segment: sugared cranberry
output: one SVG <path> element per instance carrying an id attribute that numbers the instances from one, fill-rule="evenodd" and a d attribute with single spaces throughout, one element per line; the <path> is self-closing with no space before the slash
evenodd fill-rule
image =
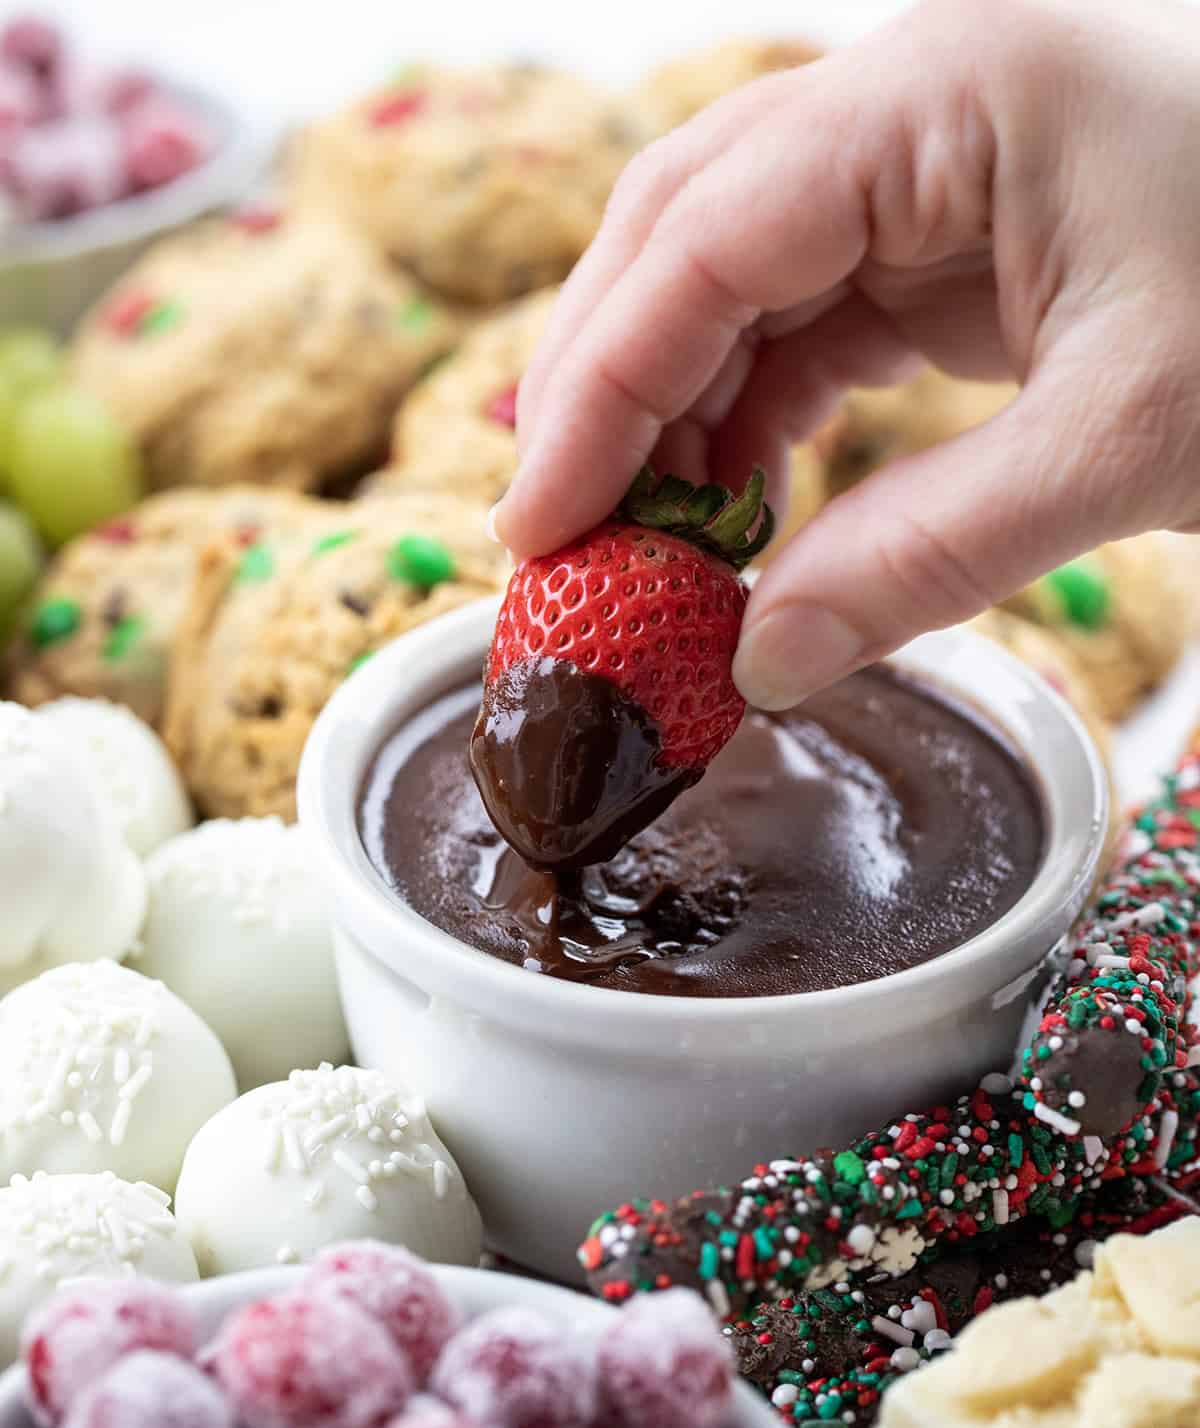
<path id="1" fill-rule="evenodd" d="M 480 1424 L 433 1398 L 422 1396 L 413 1401 L 404 1413 L 389 1424 L 387 1428 L 480 1428 Z"/>
<path id="2" fill-rule="evenodd" d="M 84 1283 L 62 1291 L 27 1321 L 22 1338 L 22 1354 L 27 1370 L 27 1393 L 31 1410 L 40 1424 L 57 1425 L 79 1395 L 124 1356 L 143 1348 L 189 1358 L 194 1348 L 195 1324 L 188 1308 L 176 1291 L 151 1281 L 141 1279 Z"/>
<path id="3" fill-rule="evenodd" d="M 10 188 L 23 218 L 36 221 L 67 217 L 110 202 L 126 193 L 124 166 L 118 135 L 109 121 L 92 118 L 63 120 L 28 128 L 10 151 L 8 167 Z"/>
<path id="4" fill-rule="evenodd" d="M 0 135 L 13 135 L 38 118 L 38 95 L 36 83 L 27 72 L 11 64 L 0 65 Z"/>
<path id="5" fill-rule="evenodd" d="M 209 153 L 212 141 L 206 128 L 194 114 L 164 96 L 155 95 L 131 108 L 123 117 L 125 165 L 129 184 L 135 190 L 151 189 L 162 185 L 195 168 Z"/>
<path id="6" fill-rule="evenodd" d="M 486 414 L 489 419 L 499 424 L 515 429 L 517 416 L 517 405 L 518 387 L 516 383 L 493 396 L 486 408 Z"/>
<path id="7" fill-rule="evenodd" d="M 157 91 L 157 82 L 148 72 L 134 67 L 101 67 L 85 64 L 74 63 L 66 66 L 63 90 L 68 109 L 72 112 L 87 112 L 119 117 L 151 98 Z"/>
<path id="8" fill-rule="evenodd" d="M 690 1290 L 675 1289 L 635 1300 L 625 1307 L 601 1341 L 598 1354 L 598 1371 L 602 1421 L 613 1428 L 715 1428 L 729 1409 L 733 1375 L 731 1353 L 705 1303 Z"/>
<path id="9" fill-rule="evenodd" d="M 330 1247 L 315 1259 L 307 1280 L 312 1287 L 345 1295 L 387 1329 L 409 1359 L 419 1386 L 425 1384 L 442 1349 L 460 1326 L 461 1317 L 424 1263 L 404 1248 L 373 1241 L 362 1241 Z"/>
<path id="10" fill-rule="evenodd" d="M 389 127 L 402 124 L 416 117 L 424 111 L 428 104 L 428 95 L 422 90 L 408 90 L 381 100 L 370 109 L 368 116 L 372 124 L 377 127 Z"/>
<path id="11" fill-rule="evenodd" d="M 138 1351 L 124 1358 L 75 1400 L 66 1418 L 63 1428 L 234 1428 L 234 1411 L 222 1393 L 200 1369 L 178 1357 L 151 1351 Z"/>
<path id="12" fill-rule="evenodd" d="M 46 79 L 53 75 L 64 56 L 64 46 L 61 34 L 52 24 L 38 16 L 26 15 L 11 19 L 0 32 L 0 56 L 24 67 L 40 79 Z"/>
<path id="13" fill-rule="evenodd" d="M 404 1408 L 412 1390 L 412 1373 L 406 1357 L 384 1329 L 345 1296 L 304 1290 L 249 1305 L 228 1319 L 209 1355 L 205 1364 L 234 1406 L 236 1419 L 247 1428 L 379 1428 Z"/>
<path id="14" fill-rule="evenodd" d="M 589 1356 L 562 1328 L 523 1308 L 509 1308 L 487 1313 L 468 1325 L 447 1345 L 433 1373 L 432 1387 L 448 1404 L 494 1428 L 588 1428 L 593 1421 L 596 1403 L 594 1366 Z"/>

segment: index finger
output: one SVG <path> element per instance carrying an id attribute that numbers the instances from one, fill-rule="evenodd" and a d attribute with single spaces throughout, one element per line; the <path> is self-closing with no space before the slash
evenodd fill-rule
<path id="1" fill-rule="evenodd" d="M 668 423 L 685 413 L 712 381 L 741 332 L 765 313 L 791 308 L 831 290 L 859 265 L 870 237 L 865 198 L 846 159 L 846 100 L 861 99 L 853 84 L 848 97 L 841 66 L 830 64 L 821 83 L 813 66 L 797 102 L 769 114 L 684 187 L 667 206 L 638 255 L 565 347 L 544 386 L 518 477 L 495 513 L 497 535 L 520 556 L 547 552 L 587 529 L 612 510 Z M 778 132 L 793 140 L 781 154 Z"/>

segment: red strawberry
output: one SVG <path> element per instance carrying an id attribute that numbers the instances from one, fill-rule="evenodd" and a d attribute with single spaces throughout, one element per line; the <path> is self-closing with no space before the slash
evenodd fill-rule
<path id="1" fill-rule="evenodd" d="M 735 731 L 746 707 L 732 680 L 731 667 L 747 594 L 738 572 L 770 539 L 774 520 L 763 502 L 764 476 L 757 469 L 740 498 L 718 485 L 696 488 L 670 475 L 659 481 L 645 468 L 614 516 L 557 553 L 524 561 L 509 582 L 486 667 L 483 702 L 471 743 L 471 767 L 490 817 L 510 845 L 535 868 L 569 870 L 608 860 L 700 776 Z"/>

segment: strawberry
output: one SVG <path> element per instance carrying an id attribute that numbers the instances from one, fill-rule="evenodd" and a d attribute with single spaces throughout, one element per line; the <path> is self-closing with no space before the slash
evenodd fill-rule
<path id="1" fill-rule="evenodd" d="M 697 488 L 670 475 L 658 481 L 647 467 L 638 475 L 616 515 L 554 554 L 526 560 L 516 569 L 504 597 L 484 675 L 484 696 L 471 743 L 471 767 L 490 817 L 506 840 L 532 867 L 568 871 L 609 859 L 699 777 L 737 728 L 746 707 L 733 682 L 731 667 L 747 596 L 738 572 L 771 538 L 774 518 L 763 502 L 764 475 L 757 469 L 740 497 L 715 484 Z"/>

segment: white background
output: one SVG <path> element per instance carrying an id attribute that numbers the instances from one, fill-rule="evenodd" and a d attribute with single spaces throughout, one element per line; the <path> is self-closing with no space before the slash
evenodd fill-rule
<path id="1" fill-rule="evenodd" d="M 516 56 L 551 60 L 621 84 L 654 60 L 732 33 L 802 34 L 828 41 L 848 39 L 907 7 L 908 0 L 639 0 L 369 0 L 39 0 L 0 0 L 0 16 L 27 10 L 62 16 L 101 53 L 152 56 L 182 75 L 216 83 L 273 118 L 295 116 L 324 107 L 414 58 L 431 56 L 460 61 Z"/>
<path id="2" fill-rule="evenodd" d="M 628 83 L 654 62 L 730 34 L 801 35 L 832 43 L 845 42 L 901 12 L 911 0 L 590 0 L 319 0 L 29 0 L 24 5 L 0 0 L 0 18 L 31 9 L 63 19 L 97 56 L 139 58 L 223 91 L 271 128 L 320 111 L 414 59 L 429 57 L 465 62 L 517 57 L 545 59 L 618 85 Z M 1165 691 L 1147 705 L 1117 740 L 1116 760 L 1121 793 L 1131 799 L 1151 790 L 1156 772 L 1173 761 L 1187 727 L 1200 717 L 1200 648 L 1189 657 Z M 988 0 L 961 0 L 986 8 Z"/>

